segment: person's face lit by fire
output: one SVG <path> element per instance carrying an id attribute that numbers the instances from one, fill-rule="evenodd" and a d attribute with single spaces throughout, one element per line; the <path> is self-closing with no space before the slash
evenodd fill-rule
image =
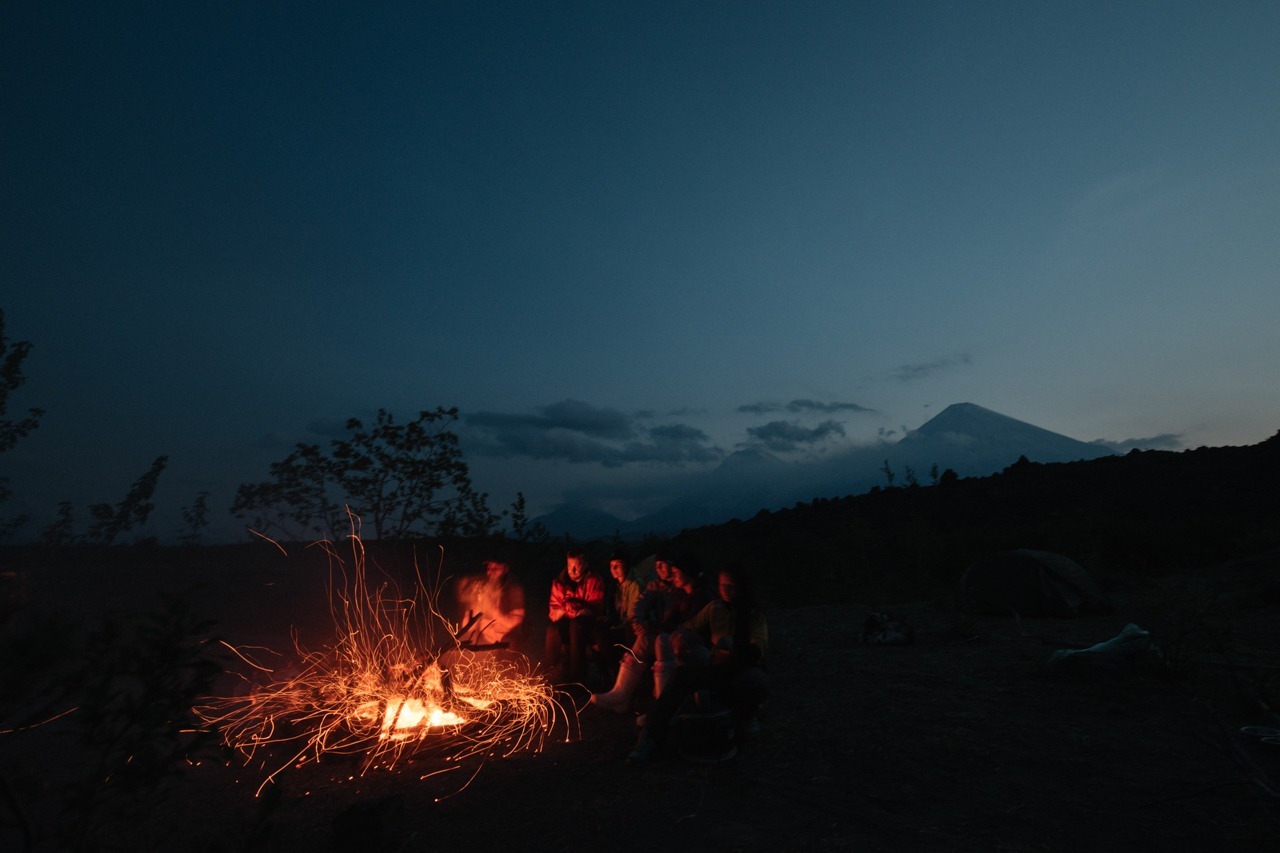
<path id="1" fill-rule="evenodd" d="M 718 581 L 718 589 L 721 599 L 727 604 L 733 604 L 737 597 L 738 593 L 738 588 L 736 583 L 732 574 L 728 573 L 720 573 Z"/>
<path id="2" fill-rule="evenodd" d="M 671 565 L 667 562 L 660 560 L 656 560 L 654 567 L 655 573 L 660 581 L 668 583 L 671 579 Z"/>
<path id="3" fill-rule="evenodd" d="M 566 570 L 569 578 L 576 583 L 582 579 L 585 571 L 585 565 L 582 557 L 568 556 L 566 563 Z"/>
<path id="4" fill-rule="evenodd" d="M 625 562 L 620 559 L 611 559 L 609 565 L 609 569 L 612 576 L 617 582 L 622 583 L 626 578 L 627 571 Z"/>
<path id="5" fill-rule="evenodd" d="M 677 565 L 671 565 L 670 578 L 673 585 L 686 592 L 692 591 L 694 585 L 692 577 L 683 569 Z"/>
<path id="6" fill-rule="evenodd" d="M 509 572 L 509 564 L 499 561 L 488 561 L 485 566 L 488 579 L 494 582 L 499 582 L 505 578 Z"/>

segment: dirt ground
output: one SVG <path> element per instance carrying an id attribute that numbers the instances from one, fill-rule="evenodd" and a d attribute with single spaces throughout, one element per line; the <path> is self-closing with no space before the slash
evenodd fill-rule
<path id="1" fill-rule="evenodd" d="M 277 801 L 253 797 L 261 772 L 240 763 L 205 759 L 171 782 L 168 799 L 144 818 L 101 837 L 102 849 L 321 851 L 332 850 L 694 850 L 717 851 L 844 850 L 875 851 L 1280 850 L 1280 748 L 1239 732 L 1244 725 L 1280 725 L 1262 705 L 1280 693 L 1280 609 L 1251 593 L 1271 565 L 1228 579 L 1197 576 L 1114 589 L 1115 613 L 1079 619 L 969 618 L 936 601 L 895 608 L 917 631 L 913 645 L 886 647 L 857 642 L 867 608 L 856 604 L 771 611 L 770 698 L 762 714 L 763 731 L 723 763 L 697 763 L 671 753 L 638 769 L 624 764 L 638 732 L 631 716 L 607 714 L 585 704 L 586 693 L 570 689 L 560 697 L 578 710 L 572 731 L 561 731 L 541 752 L 453 768 L 423 757 L 360 776 L 358 760 L 338 757 L 281 774 Z M 217 619 L 222 637 L 281 644 L 289 633 L 281 614 L 323 611 L 325 598 L 313 580 L 282 576 L 248 581 L 229 576 L 202 589 L 198 604 Z M 1045 667 L 1054 649 L 1081 649 L 1116 636 L 1130 622 L 1147 629 L 1166 650 L 1167 666 L 1126 667 L 1114 672 L 1061 672 Z M 7 782 L 20 794 L 49 781 L 51 752 L 31 749 L 42 735 L 22 732 L 23 741 L 0 741 Z M 133 594 L 115 583 L 77 604 L 88 611 Z M 0 848 L 23 850 L 16 827 L 8 820 L 0 830 Z"/>

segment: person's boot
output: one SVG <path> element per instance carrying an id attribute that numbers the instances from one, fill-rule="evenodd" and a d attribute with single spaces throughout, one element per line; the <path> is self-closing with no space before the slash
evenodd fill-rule
<path id="1" fill-rule="evenodd" d="M 632 695 L 645 673 L 645 667 L 630 657 L 626 657 L 620 665 L 615 684 L 609 692 L 592 694 L 590 701 L 602 709 L 621 714 L 629 710 Z"/>
<path id="2" fill-rule="evenodd" d="M 677 664 L 673 662 L 656 662 L 653 667 L 653 672 L 654 690 L 653 694 L 655 699 L 661 697 L 662 693 L 670 682 L 675 673 Z"/>
<path id="3" fill-rule="evenodd" d="M 626 763 L 632 766 L 646 765 L 654 756 L 658 747 L 657 741 L 646 732 L 642 732 L 633 751 L 627 756 Z"/>

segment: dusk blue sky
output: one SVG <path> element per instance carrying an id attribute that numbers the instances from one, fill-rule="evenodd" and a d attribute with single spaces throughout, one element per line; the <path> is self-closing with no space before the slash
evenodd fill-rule
<path id="1" fill-rule="evenodd" d="M 1260 442 L 1280 427 L 1280 4 L 1272 2 L 731 2 L 718 3 L 8 3 L 0 13 L 3 295 L 7 337 L 35 344 L 10 409 L 45 408 L 41 427 L 0 461 L 23 505 L 40 517 L 59 502 L 116 502 L 156 456 L 168 453 L 156 533 L 177 533 L 176 509 L 204 490 L 218 509 L 299 442 L 325 442 L 348 417 L 459 406 L 464 453 L 498 509 L 523 491 L 534 515 L 606 482 L 626 494 L 756 445 L 789 459 L 828 456 L 916 428 L 949 404 L 967 401 L 1081 440 L 1131 441 L 1162 449 Z"/>

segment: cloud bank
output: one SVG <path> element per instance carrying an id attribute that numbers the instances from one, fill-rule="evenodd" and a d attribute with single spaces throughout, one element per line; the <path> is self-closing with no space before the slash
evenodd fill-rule
<path id="1" fill-rule="evenodd" d="M 793 422 L 773 421 L 760 426 L 748 428 L 747 432 L 757 443 L 774 452 L 788 452 L 812 446 L 834 436 L 844 436 L 845 432 L 841 423 L 833 420 L 827 420 L 811 428 L 802 426 Z"/>
<path id="2" fill-rule="evenodd" d="M 1174 451 L 1183 449 L 1182 435 L 1165 433 L 1150 437 L 1125 439 L 1121 441 L 1112 441 L 1101 439 L 1091 442 L 1111 449 L 1122 454 L 1134 449 L 1141 450 L 1161 450 Z"/>
<path id="3" fill-rule="evenodd" d="M 517 457 L 616 467 L 633 463 L 667 465 L 713 462 L 723 457 L 724 452 L 712 444 L 708 435 L 700 429 L 686 424 L 666 424 L 648 427 L 643 422 L 648 413 L 629 414 L 612 408 L 596 407 L 582 401 L 567 399 L 539 408 L 533 413 L 507 413 L 484 411 L 465 416 L 464 420 L 472 433 L 468 448 L 479 454 L 506 458 Z"/>
<path id="4" fill-rule="evenodd" d="M 759 402 L 738 406 L 739 413 L 756 414 L 766 414 L 782 411 L 797 414 L 812 412 L 827 414 L 845 411 L 863 413 L 875 413 L 874 409 L 868 408 L 855 403 L 845 402 L 823 402 L 807 399 L 797 399 L 785 404 L 773 402 Z"/>

